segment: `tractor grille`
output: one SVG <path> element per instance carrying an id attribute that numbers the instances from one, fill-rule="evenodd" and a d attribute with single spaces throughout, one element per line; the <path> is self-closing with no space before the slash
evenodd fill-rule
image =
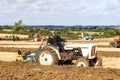
<path id="1" fill-rule="evenodd" d="M 91 56 L 94 56 L 96 53 L 96 48 L 97 47 L 93 46 L 91 52 Z"/>

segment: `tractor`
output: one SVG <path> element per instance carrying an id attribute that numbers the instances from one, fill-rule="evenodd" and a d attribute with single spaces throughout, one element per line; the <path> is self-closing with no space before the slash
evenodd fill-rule
<path id="1" fill-rule="evenodd" d="M 110 42 L 109 47 L 112 48 L 119 48 L 120 46 L 120 36 L 118 36 L 114 38 L 113 41 Z"/>
<path id="2" fill-rule="evenodd" d="M 57 47 L 50 45 L 46 44 L 45 46 L 41 47 L 42 44 L 43 46 L 43 43 L 41 43 L 40 47 L 35 50 L 28 52 L 25 53 L 25 55 L 24 53 L 22 57 L 25 59 L 30 58 L 31 60 L 35 60 L 35 62 L 37 62 L 41 65 L 52 65 L 59 64 L 57 65 L 66 64 L 73 64 L 77 66 L 78 67 L 83 67 L 96 66 L 100 66 L 102 65 L 102 61 L 101 57 L 98 56 L 96 52 L 96 46 L 93 44 L 63 44 L 64 46 L 63 45 L 64 49 L 64 52 L 59 52 L 59 51 L 58 47 Z M 21 55 L 20 49 L 18 52 L 18 55 Z M 32 53 L 35 53 L 35 55 L 28 55 Z"/>
<path id="3" fill-rule="evenodd" d="M 35 34 L 29 34 L 28 38 L 31 39 L 33 40 L 31 41 L 37 41 L 46 40 L 46 37 L 38 34 L 33 35 Z"/>

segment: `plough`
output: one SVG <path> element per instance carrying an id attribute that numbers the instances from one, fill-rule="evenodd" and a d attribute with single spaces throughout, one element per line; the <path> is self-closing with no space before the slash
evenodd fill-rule
<path id="1" fill-rule="evenodd" d="M 42 47 L 42 45 L 43 45 L 45 41 L 41 41 L 41 43 L 39 47 L 34 50 L 23 53 L 22 54 L 21 50 L 18 50 L 17 58 L 16 61 L 25 60 L 29 60 L 27 59 L 34 61 L 36 61 L 37 55 L 40 51 Z M 34 53 L 34 55 L 30 55 L 33 53 Z"/>

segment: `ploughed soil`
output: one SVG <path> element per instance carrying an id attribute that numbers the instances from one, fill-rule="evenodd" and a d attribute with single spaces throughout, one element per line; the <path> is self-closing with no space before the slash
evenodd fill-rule
<path id="1" fill-rule="evenodd" d="M 4 62 L 0 61 L 0 80 L 120 80 L 120 69 L 112 68 L 103 68 L 102 66 L 100 67 L 86 67 L 88 68 L 77 67 L 73 65 L 59 65 L 47 66 L 43 66 L 39 65 L 36 61 L 36 63 L 31 61 L 18 61 L 8 62 Z M 120 57 L 120 54 L 117 52 L 114 53 L 114 54 L 110 52 L 106 52 L 100 51 L 97 53 L 103 56 L 110 57 Z M 5 51 L 7 50 L 8 51 L 17 51 L 17 48 L 11 48 L 13 49 L 5 48 L 7 49 L 3 48 L 4 49 L 0 48 L 1 51 L 1 49 Z M 32 49 L 23 49 L 21 48 L 22 51 L 27 51 Z"/>
<path id="2" fill-rule="evenodd" d="M 46 66 L 42 66 L 37 63 L 38 62 L 26 61 L 18 61 L 8 62 L 0 61 L 0 80 L 120 80 L 120 69 L 118 68 L 106 68 L 102 66 L 98 67 L 86 67 L 88 68 L 77 67 L 73 65 L 58 65 Z M 3 52 L 17 52 L 18 50 L 18 49 L 22 51 L 23 52 L 34 50 L 36 48 L 23 48 L 7 47 L 0 47 L 0 51 Z M 97 51 L 97 53 L 103 57 L 111 57 L 120 58 L 120 52 L 116 51 L 115 52 L 105 51 Z M 104 47 L 102 45 L 98 47 Z M 119 62 L 118 64 L 120 64 Z M 114 61 L 113 62 L 114 64 Z"/>
<path id="3" fill-rule="evenodd" d="M 89 68 L 76 67 L 72 65 L 61 65 L 57 66 L 59 65 L 47 66 L 41 66 L 36 63 L 30 62 L 25 62 L 20 61 L 16 62 L 0 62 L 0 80 L 120 80 L 120 71 L 119 69 L 105 68 L 101 68 L 103 67 L 98 68 L 88 67 Z"/>

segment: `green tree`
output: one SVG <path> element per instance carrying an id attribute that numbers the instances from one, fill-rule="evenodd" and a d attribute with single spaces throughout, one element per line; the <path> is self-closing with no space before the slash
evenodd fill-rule
<path id="1" fill-rule="evenodd" d="M 25 31 L 27 27 L 26 26 L 22 24 L 22 20 L 19 20 L 17 23 L 16 21 L 13 27 L 14 32 L 20 33 L 18 32 L 24 32 L 24 29 Z"/>
<path id="2" fill-rule="evenodd" d="M 116 34 L 116 36 L 120 36 L 120 29 L 115 29 L 114 31 Z"/>
<path id="3" fill-rule="evenodd" d="M 2 28 L 4 27 L 0 25 L 0 30 L 4 29 Z"/>

